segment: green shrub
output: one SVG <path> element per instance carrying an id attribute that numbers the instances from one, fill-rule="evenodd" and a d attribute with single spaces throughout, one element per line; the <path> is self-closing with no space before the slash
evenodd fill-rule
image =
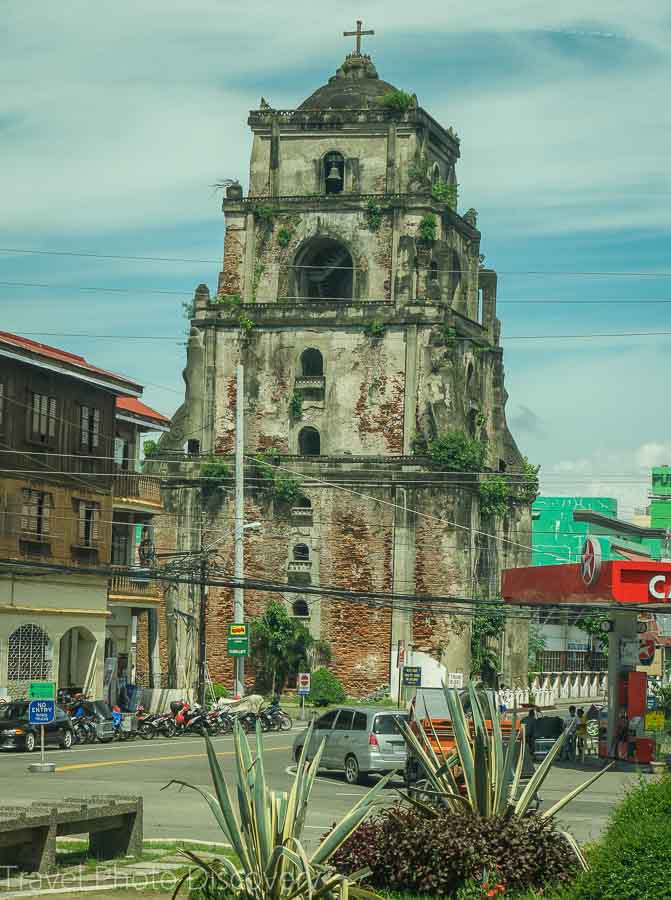
<path id="1" fill-rule="evenodd" d="M 437 229 L 438 221 L 436 217 L 433 213 L 426 213 L 419 222 L 418 231 L 420 242 L 427 245 L 435 242 L 437 238 Z"/>
<path id="2" fill-rule="evenodd" d="M 667 776 L 659 781 L 641 782 L 631 790 L 613 812 L 605 836 L 589 855 L 590 869 L 579 878 L 570 896 L 576 900 L 634 900 L 663 900 L 671 897 L 671 776 Z"/>
<path id="3" fill-rule="evenodd" d="M 157 454 L 158 450 L 158 444 L 156 441 L 149 439 L 144 442 L 143 446 L 144 454 L 145 458 L 149 458 Z"/>
<path id="4" fill-rule="evenodd" d="M 229 691 L 223 684 L 219 683 L 212 683 L 212 694 L 215 700 L 222 699 L 227 699 L 229 696 Z"/>
<path id="5" fill-rule="evenodd" d="M 391 90 L 384 94 L 380 101 L 381 104 L 384 108 L 398 112 L 404 112 L 417 105 L 417 100 L 416 95 L 410 93 L 402 90 Z"/>
<path id="6" fill-rule="evenodd" d="M 486 454 L 486 446 L 481 442 L 468 436 L 465 432 L 454 430 L 440 434 L 429 442 L 428 447 L 429 456 L 434 462 L 447 471 L 466 472 L 480 472 L 484 466 Z"/>
<path id="7" fill-rule="evenodd" d="M 341 683 L 333 673 L 329 669 L 322 667 L 313 672 L 311 678 L 311 688 L 307 701 L 316 706 L 326 706 L 330 704 L 343 703 L 346 698 L 346 694 Z"/>
<path id="8" fill-rule="evenodd" d="M 535 816 L 506 818 L 482 818 L 471 814 L 445 813 L 438 819 L 429 819 L 414 810 L 400 807 L 391 808 L 362 824 L 334 855 L 333 863 L 343 875 L 370 867 L 369 884 L 375 889 L 436 897 L 452 896 L 469 882 L 503 884 L 507 892 L 541 887 L 546 883 L 558 884 L 574 877 L 578 864 L 573 851 L 552 823 Z"/>
<path id="9" fill-rule="evenodd" d="M 222 480 L 230 476 L 230 472 L 226 463 L 214 456 L 210 456 L 207 461 L 202 464 L 200 472 L 200 477 L 212 481 Z"/>
<path id="10" fill-rule="evenodd" d="M 481 513 L 485 515 L 494 515 L 503 516 L 507 511 L 511 494 L 510 487 L 506 478 L 502 476 L 493 476 L 483 481 L 479 486 L 480 508 Z"/>

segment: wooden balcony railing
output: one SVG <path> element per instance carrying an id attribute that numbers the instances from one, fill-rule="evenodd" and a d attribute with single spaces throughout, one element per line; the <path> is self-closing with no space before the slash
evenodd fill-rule
<path id="1" fill-rule="evenodd" d="M 143 501 L 157 505 L 161 503 L 160 480 L 154 476 L 125 473 L 114 478 L 114 494 L 115 500 L 126 499 Z"/>
<path id="2" fill-rule="evenodd" d="M 112 600 L 116 597 L 136 597 L 139 599 L 158 599 L 160 596 L 160 588 L 158 582 L 141 576 L 130 576 L 125 574 L 123 575 L 114 575 L 110 580 L 109 594 Z"/>

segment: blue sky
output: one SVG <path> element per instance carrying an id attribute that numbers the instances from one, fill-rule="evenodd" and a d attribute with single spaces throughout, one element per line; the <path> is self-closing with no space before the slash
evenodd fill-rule
<path id="1" fill-rule="evenodd" d="M 580 339 L 561 336 L 671 331 L 671 304 L 651 300 L 671 300 L 671 103 L 671 14 L 662 0 L 631 2 L 490 2 L 426 0 L 418 9 L 393 0 L 317 6 L 304 0 L 242 5 L 225 0 L 69 2 L 64 9 L 31 0 L 4 0 L 0 49 L 0 247 L 174 258 L 170 263 L 0 252 L 0 328 L 40 337 L 143 381 L 148 402 L 169 414 L 180 404 L 183 361 L 181 303 L 201 280 L 215 286 L 225 228 L 212 183 L 233 176 L 246 183 L 250 139 L 245 116 L 263 94 L 276 107 L 294 107 L 333 73 L 351 44 L 339 35 L 360 17 L 377 32 L 368 44 L 382 78 L 417 94 L 422 105 L 461 135 L 460 208 L 477 207 L 487 263 L 497 269 L 511 427 L 524 453 L 543 466 L 545 492 L 616 495 L 625 515 L 644 503 L 648 466 L 671 460 L 671 442 L 664 403 L 671 335 Z M 158 336 L 166 340 L 116 340 L 111 335 Z M 23 287 L 5 282 L 34 282 L 48 287 Z M 107 335 L 109 339 L 68 336 L 79 333 Z M 85 287 L 117 288 L 90 293 Z"/>

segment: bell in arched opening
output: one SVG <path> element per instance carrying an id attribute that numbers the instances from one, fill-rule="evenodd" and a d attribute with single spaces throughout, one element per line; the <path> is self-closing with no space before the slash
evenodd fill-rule
<path id="1" fill-rule="evenodd" d="M 344 158 L 341 153 L 333 152 L 329 152 L 324 158 L 325 193 L 330 194 L 334 194 L 342 192 L 344 187 Z"/>

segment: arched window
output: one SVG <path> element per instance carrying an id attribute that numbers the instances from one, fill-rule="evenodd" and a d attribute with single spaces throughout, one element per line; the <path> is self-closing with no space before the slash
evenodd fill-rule
<path id="1" fill-rule="evenodd" d="M 507 465 L 505 460 L 501 459 L 499 459 L 498 467 L 499 471 L 499 472 L 504 473 L 507 469 Z"/>
<path id="2" fill-rule="evenodd" d="M 36 624 L 24 624 L 17 629 L 9 636 L 8 645 L 8 681 L 49 680 L 51 673 L 51 654 L 49 637 L 45 631 Z"/>
<path id="3" fill-rule="evenodd" d="M 302 496 L 297 500 L 295 508 L 306 509 L 311 509 L 312 505 L 310 499 L 304 496 Z"/>
<path id="4" fill-rule="evenodd" d="M 301 355 L 302 376 L 323 376 L 324 372 L 323 367 L 323 357 L 319 350 L 312 348 L 307 348 Z"/>
<path id="5" fill-rule="evenodd" d="M 438 266 L 437 262 L 433 261 L 430 264 L 429 280 L 433 282 L 438 281 Z"/>
<path id="6" fill-rule="evenodd" d="M 431 170 L 431 181 L 433 187 L 439 182 L 440 178 L 440 169 L 437 163 L 434 163 Z"/>
<path id="7" fill-rule="evenodd" d="M 294 617 L 303 618 L 309 618 L 310 613 L 308 603 L 302 599 L 297 599 L 293 604 L 292 609 Z"/>
<path id="8" fill-rule="evenodd" d="M 342 192 L 344 187 L 344 167 L 345 163 L 343 155 L 337 152 L 329 152 L 324 156 L 323 163 L 323 175 L 326 194 L 336 194 Z"/>
<path id="9" fill-rule="evenodd" d="M 317 237 L 308 243 L 297 256 L 295 262 L 295 280 L 297 296 L 304 299 L 349 300 L 353 299 L 354 268 L 351 254 L 343 244 L 331 238 Z"/>
<path id="10" fill-rule="evenodd" d="M 468 432 L 470 436 L 474 438 L 477 436 L 478 424 L 478 409 L 471 409 L 468 414 L 467 419 Z"/>
<path id="11" fill-rule="evenodd" d="M 299 450 L 299 454 L 303 456 L 316 456 L 320 455 L 320 435 L 317 429 L 312 427 L 304 427 L 299 433 L 298 440 Z"/>
<path id="12" fill-rule="evenodd" d="M 293 561 L 309 561 L 310 555 L 309 547 L 305 544 L 298 544 L 293 547 Z"/>

